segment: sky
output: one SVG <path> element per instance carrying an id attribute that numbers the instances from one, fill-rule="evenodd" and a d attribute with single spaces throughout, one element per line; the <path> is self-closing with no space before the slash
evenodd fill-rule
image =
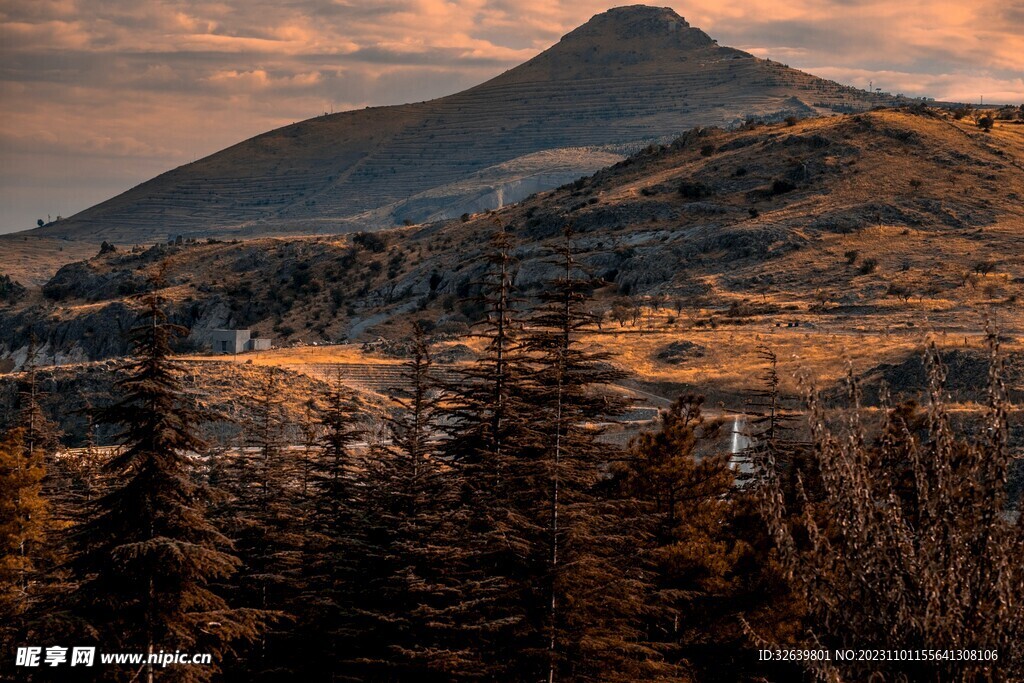
<path id="1" fill-rule="evenodd" d="M 327 112 L 425 100 L 464 90 L 531 58 L 578 25 L 616 3 L 587 0 L 222 0 L 214 2 L 179 0 L 0 0 L 0 233 L 29 228 L 39 219 L 69 216 L 167 170 L 202 157 L 264 131 Z M 689 22 L 725 44 L 854 86 L 867 87 L 869 81 L 889 92 L 959 101 L 1024 103 L 1024 0 L 991 3 L 908 0 L 693 0 L 670 5 Z"/>

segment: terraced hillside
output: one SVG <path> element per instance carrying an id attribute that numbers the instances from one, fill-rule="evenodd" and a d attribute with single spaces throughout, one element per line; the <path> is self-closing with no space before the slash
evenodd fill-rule
<path id="1" fill-rule="evenodd" d="M 695 126 L 730 125 L 750 117 L 766 118 L 862 110 L 878 104 L 892 104 L 891 98 L 868 94 L 718 44 L 669 9 L 635 6 L 613 9 L 599 15 L 532 60 L 470 90 L 432 101 L 322 116 L 263 134 L 203 159 L 168 172 L 81 213 L 36 231 L 40 234 L 87 240 L 144 243 L 178 235 L 193 236 L 331 232 L 448 218 L 503 205 L 594 171 L 651 142 L 666 141 Z"/>

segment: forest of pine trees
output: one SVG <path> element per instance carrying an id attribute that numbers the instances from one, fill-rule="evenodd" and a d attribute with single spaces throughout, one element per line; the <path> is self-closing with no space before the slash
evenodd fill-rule
<path id="1" fill-rule="evenodd" d="M 649 429 L 622 447 L 606 433 L 625 407 L 612 357 L 580 343 L 582 333 L 595 327 L 589 299 L 599 283 L 577 259 L 571 230 L 548 257 L 553 279 L 538 295 L 516 292 L 512 239 L 500 228 L 493 238 L 488 272 L 472 287 L 484 351 L 453 380 L 434 371 L 430 335 L 417 323 L 389 415 L 376 421 L 339 381 L 305 404 L 302 424 L 292 423 L 278 372 L 267 373 L 235 441 L 217 443 L 206 427 L 217 419 L 196 401 L 172 353 L 179 330 L 166 320 L 159 281 L 143 299 L 127 373 L 107 400 L 91 399 L 85 449 L 63 452 L 52 414 L 47 416 L 32 363 L 22 374 L 18 403 L 0 437 L 0 651 L 3 680 L 44 680 L 45 669 L 15 668 L 14 651 L 24 645 L 96 646 L 100 652 L 210 652 L 212 665 L 64 667 L 61 679 L 126 681 L 613 682 L 650 681 L 1012 681 L 1024 677 L 1024 526 L 1006 492 L 1013 459 L 998 350 L 994 340 L 989 404 L 978 424 L 967 428 L 943 404 L 943 366 L 934 351 L 928 357 L 932 387 L 924 402 L 863 411 L 855 381 L 843 408 L 828 407 L 811 392 L 803 401 L 781 396 L 771 350 L 749 404 L 755 440 L 747 455 L 753 472 L 740 476 L 723 447 L 724 423 L 708 415 L 701 395 L 682 395 Z M 972 649 L 998 651 L 995 661 L 760 662 L 759 649 Z M 117 428 L 113 450 L 95 445 L 93 424 Z"/>

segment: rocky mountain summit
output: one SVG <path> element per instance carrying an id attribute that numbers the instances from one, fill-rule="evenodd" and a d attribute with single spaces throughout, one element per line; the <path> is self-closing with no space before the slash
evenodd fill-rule
<path id="1" fill-rule="evenodd" d="M 168 172 L 78 214 L 32 232 L 36 235 L 98 242 L 149 243 L 175 237 L 248 236 L 365 230 L 448 218 L 500 207 L 591 173 L 652 143 L 663 143 L 696 126 L 733 126 L 751 117 L 767 120 L 866 109 L 893 99 L 846 87 L 717 43 L 669 9 L 631 5 L 599 14 L 533 59 L 473 89 L 431 101 L 325 115 L 274 130 Z"/>

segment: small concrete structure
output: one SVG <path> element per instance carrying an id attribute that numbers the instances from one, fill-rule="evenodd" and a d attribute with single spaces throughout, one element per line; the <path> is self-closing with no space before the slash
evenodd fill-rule
<path id="1" fill-rule="evenodd" d="M 250 351 L 262 351 L 271 349 L 271 338 L 252 338 L 250 330 L 232 330 L 216 329 L 210 331 L 208 337 L 211 345 L 211 349 L 214 353 L 229 354 L 235 354 Z"/>

